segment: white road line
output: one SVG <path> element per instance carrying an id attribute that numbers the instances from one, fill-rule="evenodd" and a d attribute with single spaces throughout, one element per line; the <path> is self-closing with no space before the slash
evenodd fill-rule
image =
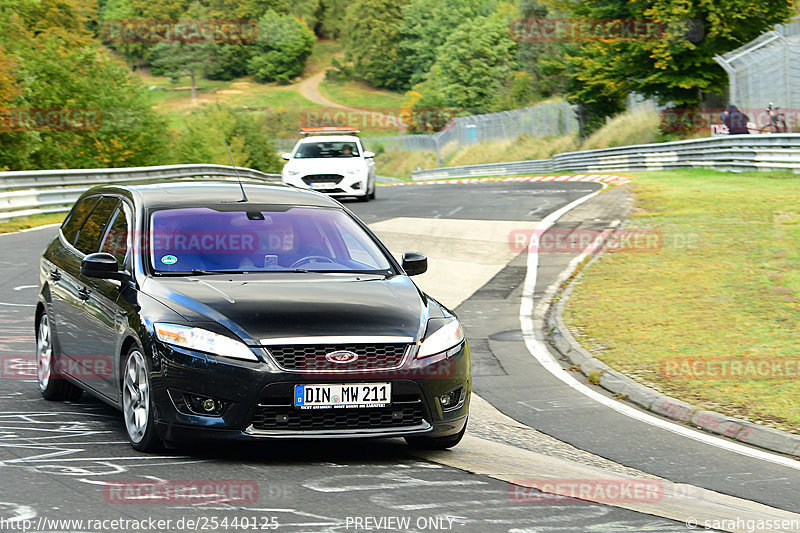
<path id="1" fill-rule="evenodd" d="M 35 288 L 39 286 L 37 285 L 21 285 L 16 287 L 15 286 L 12 290 L 17 291 L 24 290 L 22 289 Z"/>
<path id="2" fill-rule="evenodd" d="M 749 457 L 800 470 L 800 461 L 743 445 L 689 428 L 639 410 L 629 405 L 603 395 L 577 380 L 570 372 L 566 372 L 550 353 L 542 341 L 537 338 L 533 313 L 534 309 L 533 298 L 537 278 L 538 262 L 538 239 L 534 236 L 540 236 L 556 222 L 562 215 L 600 193 L 602 189 L 572 202 L 545 217 L 537 226 L 530 243 L 527 262 L 527 269 L 520 308 L 520 323 L 527 349 L 542 366 L 557 378 L 578 392 L 605 406 L 634 419 L 694 440 Z"/>
<path id="3" fill-rule="evenodd" d="M 25 307 L 35 307 L 35 304 L 24 304 L 12 303 L 0 302 L 0 305 L 5 306 Z"/>

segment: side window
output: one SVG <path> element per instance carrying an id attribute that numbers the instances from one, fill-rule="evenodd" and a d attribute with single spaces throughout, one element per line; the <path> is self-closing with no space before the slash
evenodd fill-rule
<path id="1" fill-rule="evenodd" d="M 108 221 L 118 202 L 117 198 L 111 197 L 103 197 L 86 220 L 79 231 L 74 245 L 78 250 L 84 254 L 89 254 L 98 251 L 98 244 L 102 233 L 105 228 Z"/>
<path id="2" fill-rule="evenodd" d="M 87 216 L 95 206 L 100 198 L 99 196 L 89 196 L 79 200 L 73 208 L 61 228 L 63 234 L 65 238 L 70 244 L 74 244 L 77 233 Z"/>
<path id="3" fill-rule="evenodd" d="M 105 233 L 102 238 L 100 245 L 100 251 L 108 253 L 115 256 L 120 266 L 124 264 L 128 249 L 128 224 L 126 215 L 121 202 L 113 214 Z"/>

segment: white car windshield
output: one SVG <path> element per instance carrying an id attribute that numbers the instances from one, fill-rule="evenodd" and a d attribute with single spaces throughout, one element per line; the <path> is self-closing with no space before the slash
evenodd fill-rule
<path id="1" fill-rule="evenodd" d="M 199 272 L 283 271 L 354 272 L 388 273 L 391 269 L 389 261 L 375 242 L 350 216 L 338 209 L 301 207 L 242 210 L 217 210 L 207 207 L 164 209 L 151 213 L 150 254 L 153 267 L 158 272 L 188 273 Z"/>
<path id="2" fill-rule="evenodd" d="M 302 143 L 297 149 L 294 157 L 298 159 L 321 158 L 343 158 L 358 157 L 359 153 L 357 143 L 350 141 L 310 142 Z"/>

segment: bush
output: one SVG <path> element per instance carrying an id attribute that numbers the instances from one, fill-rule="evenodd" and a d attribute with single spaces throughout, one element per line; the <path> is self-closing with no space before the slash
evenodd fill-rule
<path id="1" fill-rule="evenodd" d="M 275 81 L 288 83 L 290 78 L 300 75 L 304 68 L 307 58 L 311 55 L 315 40 L 315 36 L 304 23 L 289 15 L 279 14 L 270 9 L 259 21 L 259 36 L 253 47 L 253 54 L 248 63 L 248 70 L 258 82 Z"/>

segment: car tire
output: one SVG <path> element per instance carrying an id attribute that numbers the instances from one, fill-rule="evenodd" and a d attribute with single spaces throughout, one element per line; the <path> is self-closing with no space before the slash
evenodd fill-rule
<path id="1" fill-rule="evenodd" d="M 44 310 L 37 321 L 36 338 L 37 376 L 40 391 L 45 399 L 51 401 L 77 401 L 83 393 L 82 389 L 71 383 L 58 373 L 55 366 L 55 352 L 48 313 Z"/>
<path id="2" fill-rule="evenodd" d="M 461 431 L 453 435 L 449 435 L 444 437 L 427 437 L 421 436 L 405 437 L 406 442 L 411 448 L 427 450 L 442 450 L 451 448 L 457 445 L 462 439 L 465 433 L 467 425 L 466 421 Z"/>
<path id="3" fill-rule="evenodd" d="M 368 202 L 370 198 L 370 196 L 368 192 L 366 192 L 362 195 L 357 197 L 358 201 L 363 202 Z"/>
<path id="4" fill-rule="evenodd" d="M 376 194 L 377 184 L 373 184 L 373 188 L 372 191 L 368 196 L 370 200 L 375 200 L 376 198 Z"/>
<path id="5" fill-rule="evenodd" d="M 131 446 L 137 451 L 149 453 L 160 451 L 163 447 L 163 443 L 156 434 L 154 420 L 154 414 L 149 373 L 146 359 L 138 346 L 134 345 L 127 354 L 122 371 L 122 393 L 123 413 L 126 431 Z"/>

